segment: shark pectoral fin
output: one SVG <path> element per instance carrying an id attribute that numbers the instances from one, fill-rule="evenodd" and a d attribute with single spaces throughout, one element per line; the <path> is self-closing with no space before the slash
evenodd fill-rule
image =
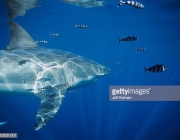
<path id="1" fill-rule="evenodd" d="M 36 117 L 35 130 L 38 130 L 48 123 L 55 115 L 60 107 L 61 104 L 64 97 L 65 97 L 66 90 L 67 89 L 62 87 L 61 89 L 57 89 L 45 90 L 37 94 L 41 99 L 41 103 L 39 109 L 38 109 Z"/>

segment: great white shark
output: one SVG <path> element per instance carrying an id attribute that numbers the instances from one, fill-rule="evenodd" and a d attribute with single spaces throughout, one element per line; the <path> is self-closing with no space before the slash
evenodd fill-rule
<path id="1" fill-rule="evenodd" d="M 51 49 L 47 49 L 40 47 L 36 44 L 32 38 L 23 28 L 13 21 L 9 20 L 10 39 L 10 43 L 5 49 L 0 51 L 0 94 L 27 95 L 35 95 L 41 98 L 40 106 L 37 112 L 35 125 L 35 129 L 38 130 L 48 123 L 55 115 L 60 107 L 67 91 L 72 90 L 95 83 L 99 78 L 109 73 L 111 70 L 93 61 L 78 55 L 68 52 L 60 50 Z"/>

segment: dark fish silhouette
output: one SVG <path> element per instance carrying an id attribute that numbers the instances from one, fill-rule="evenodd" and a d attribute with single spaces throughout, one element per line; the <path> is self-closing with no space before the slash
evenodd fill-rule
<path id="1" fill-rule="evenodd" d="M 155 72 L 163 72 L 168 68 L 166 67 L 168 66 L 159 64 L 148 68 L 146 68 L 144 66 L 145 73 L 146 71 Z"/>
<path id="2" fill-rule="evenodd" d="M 34 90 L 35 89 L 27 89 L 23 91 L 30 92 Z"/>
<path id="3" fill-rule="evenodd" d="M 138 39 L 138 37 L 136 36 L 127 36 L 127 37 L 122 39 L 118 38 L 120 44 L 121 41 L 127 41 L 125 42 L 130 41 L 134 41 Z"/>
<path id="4" fill-rule="evenodd" d="M 127 1 L 125 2 L 121 0 L 120 1 L 117 7 L 119 7 L 124 4 L 130 5 L 136 8 L 143 9 L 144 7 L 144 5 L 138 2 L 134 1 Z"/>
<path id="5" fill-rule="evenodd" d="M 50 78 L 40 78 L 42 79 L 38 79 L 35 81 L 43 82 L 50 81 L 52 79 Z"/>
<path id="6" fill-rule="evenodd" d="M 82 28 L 85 29 L 89 27 L 85 25 L 82 25 L 74 24 L 74 28 Z"/>
<path id="7" fill-rule="evenodd" d="M 136 47 L 135 52 L 138 51 L 145 51 L 146 48 L 138 47 L 140 48 L 137 48 Z"/>
<path id="8" fill-rule="evenodd" d="M 117 72 L 123 72 L 123 70 L 117 70 Z"/>

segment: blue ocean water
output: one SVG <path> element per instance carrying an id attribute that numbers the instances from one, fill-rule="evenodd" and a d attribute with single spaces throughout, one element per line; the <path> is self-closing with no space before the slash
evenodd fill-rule
<path id="1" fill-rule="evenodd" d="M 0 133 L 18 133 L 18 140 L 108 140 L 180 140 L 180 102 L 117 102 L 109 101 L 109 85 L 180 85 L 180 77 L 179 73 L 180 69 L 180 39 L 180 2 L 177 0 L 162 0 L 158 1 L 152 0 L 144 0 L 138 1 L 145 5 L 145 9 L 137 9 L 128 5 L 124 5 L 117 9 L 118 1 L 114 1 L 106 0 L 108 4 L 104 7 L 84 8 L 75 6 L 56 0 L 52 1 L 44 0 L 39 2 L 39 7 L 27 11 L 25 16 L 12 19 L 21 25 L 35 40 L 48 40 L 50 44 L 39 44 L 40 46 L 55 49 L 63 50 L 75 53 L 95 61 L 111 69 L 111 72 L 94 84 L 80 89 L 76 92 L 71 93 L 67 93 L 65 98 L 57 114 L 47 126 L 37 131 L 34 130 L 34 125 L 36 113 L 40 103 L 40 99 L 36 97 L 0 95 L 0 122 L 9 122 L 0 127 Z M 7 14 L 8 12 L 5 5 L 5 0 L 0 0 L 0 48 L 2 49 L 9 44 L 9 32 L 7 22 L 8 21 Z M 164 72 L 160 73 L 153 73 L 147 72 L 144 76 L 144 66 L 149 67 L 157 64 L 164 64 L 168 65 L 168 69 Z M 139 40 L 132 42 L 126 42 L 118 43 L 118 37 L 123 38 L 127 36 L 138 36 Z M 87 29 L 73 28 L 73 23 L 78 24 L 84 24 L 90 27 Z M 135 52 L 136 47 L 144 47 L 147 49 L 143 52 Z M 49 37 L 49 33 L 59 33 L 60 37 Z M 107 63 L 106 60 L 109 60 L 114 63 Z M 113 62 L 120 62 L 119 66 Z M 124 71 L 117 72 L 119 69 Z"/>

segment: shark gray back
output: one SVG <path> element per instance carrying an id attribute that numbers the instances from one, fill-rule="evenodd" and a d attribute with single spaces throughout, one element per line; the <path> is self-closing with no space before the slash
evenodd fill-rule
<path id="1" fill-rule="evenodd" d="M 4 50 L 0 51 L 0 93 L 9 94 L 35 95 L 41 98 L 41 103 L 37 113 L 35 127 L 36 131 L 47 124 L 54 116 L 57 112 L 67 91 L 83 87 L 94 83 L 99 80 L 99 78 L 109 73 L 109 69 L 91 60 L 87 59 L 83 57 L 69 52 L 58 50 L 48 49 L 42 48 L 36 45 L 30 35 L 21 27 L 16 23 L 12 21 L 9 21 L 10 36 L 10 44 Z"/>

